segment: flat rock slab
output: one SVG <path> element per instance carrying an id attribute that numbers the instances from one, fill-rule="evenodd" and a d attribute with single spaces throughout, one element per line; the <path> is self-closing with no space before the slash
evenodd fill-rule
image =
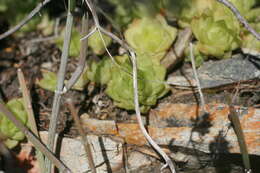
<path id="1" fill-rule="evenodd" d="M 260 76 L 260 59 L 251 57 L 243 57 L 242 55 L 238 55 L 230 59 L 226 59 L 218 61 L 210 61 L 203 64 L 198 70 L 198 75 L 201 84 L 201 88 L 212 88 L 230 84 L 254 79 L 258 79 Z M 196 83 L 194 79 L 193 74 L 190 69 L 189 72 L 184 74 L 186 76 L 170 76 L 166 81 L 170 84 L 185 86 L 196 86 Z"/>
<path id="2" fill-rule="evenodd" d="M 114 141 L 109 138 L 105 137 L 99 137 L 95 135 L 88 135 L 88 140 L 89 140 L 94 160 L 96 167 L 98 173 L 106 173 L 110 171 L 116 171 L 122 168 L 123 164 L 123 155 L 122 144 L 118 142 Z M 59 155 L 61 160 L 63 161 L 66 166 L 76 173 L 91 172 L 88 163 L 86 154 L 84 148 L 80 139 L 74 139 L 63 137 L 60 146 L 61 146 Z M 39 132 L 43 142 L 47 141 L 48 132 Z"/>
<path id="3" fill-rule="evenodd" d="M 240 153 L 240 151 L 236 135 L 234 132 L 228 117 L 229 113 L 229 106 L 222 104 L 218 104 L 206 105 L 206 109 L 210 113 L 206 115 L 202 115 L 201 121 L 197 122 L 200 109 L 197 105 L 177 104 L 164 104 L 166 105 L 161 105 L 159 109 L 151 111 L 149 117 L 149 126 L 147 126 L 148 131 L 151 136 L 158 144 L 166 146 L 179 146 L 194 149 L 208 153 Z M 83 126 L 86 131 L 98 134 L 109 135 L 115 136 L 123 139 L 127 143 L 141 146 L 148 144 L 140 130 L 138 124 L 132 123 L 116 123 L 113 121 L 108 121 L 104 124 L 102 120 L 90 119 L 82 117 Z M 245 137 L 249 153 L 256 155 L 260 155 L 260 109 L 236 107 L 236 108 L 239 113 L 239 117 Z M 107 131 L 101 130 L 106 126 Z M 100 124 L 96 122 L 100 120 Z"/>

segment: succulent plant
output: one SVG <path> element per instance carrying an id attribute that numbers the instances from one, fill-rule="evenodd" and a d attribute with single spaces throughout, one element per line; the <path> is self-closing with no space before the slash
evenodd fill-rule
<path id="1" fill-rule="evenodd" d="M 155 65 L 151 60 L 149 56 L 143 54 L 143 56 L 138 58 L 138 87 L 140 107 L 142 112 L 147 112 L 151 106 L 155 105 L 158 98 L 162 97 L 168 91 L 167 86 L 163 83 L 166 73 L 165 68 L 159 65 Z M 111 79 L 108 83 L 107 87 L 106 92 L 114 101 L 115 105 L 122 108 L 129 110 L 134 110 L 134 95 L 132 73 L 132 67 L 130 62 L 127 56 L 119 56 L 115 58 L 120 60 L 120 65 L 124 70 L 117 66 L 113 66 L 111 73 Z"/>
<path id="2" fill-rule="evenodd" d="M 230 52 L 238 47 L 240 43 L 240 39 L 238 34 L 238 30 L 235 29 L 230 27 L 231 24 L 227 24 L 227 20 L 226 22 L 225 19 L 220 19 L 216 20 L 212 15 L 212 11 L 208 13 L 210 14 L 203 13 L 200 18 L 195 18 L 192 20 L 191 27 L 193 32 L 195 36 L 198 41 L 198 47 L 199 51 L 206 55 L 212 55 L 210 56 L 220 57 L 224 55 L 226 53 Z"/>
<path id="3" fill-rule="evenodd" d="M 214 11 L 214 18 L 216 21 L 218 17 L 220 19 L 228 18 L 232 17 L 232 20 L 236 20 L 232 12 L 226 7 L 222 4 L 214 0 L 184 0 L 180 1 L 176 0 L 166 0 L 166 12 L 168 8 L 168 14 L 169 14 L 178 18 L 178 22 L 180 26 L 184 28 L 185 27 L 190 26 L 191 21 L 195 18 L 199 18 L 206 11 Z M 240 12 L 242 15 L 246 15 L 251 8 L 252 8 L 255 3 L 255 0 L 229 0 Z"/>
<path id="4" fill-rule="evenodd" d="M 106 57 L 105 57 L 100 61 L 98 63 L 93 61 L 94 62 L 90 63 L 90 67 L 87 71 L 87 76 L 91 81 L 96 82 L 103 85 L 108 83 L 111 78 L 111 70 L 113 66 L 113 63 L 110 58 Z"/>
<path id="5" fill-rule="evenodd" d="M 80 49 L 80 44 L 81 46 L 80 42 L 81 36 L 79 32 L 76 28 L 73 28 L 72 31 L 70 47 L 69 51 L 69 55 L 75 57 L 79 55 Z M 59 37 L 57 38 L 56 43 L 56 44 L 61 51 L 62 51 L 63 45 L 64 40 L 65 28 L 64 28 L 61 33 Z"/>
<path id="6" fill-rule="evenodd" d="M 159 11 L 158 5 L 159 1 L 157 0 L 123 0 L 125 1 L 119 0 L 108 0 L 108 2 L 112 4 L 115 8 L 113 18 L 119 26 L 125 26 L 131 22 L 135 18 L 150 17 L 154 17 Z"/>
<path id="7" fill-rule="evenodd" d="M 86 67 L 83 71 L 81 75 L 75 84 L 72 88 L 72 89 L 82 91 L 89 81 L 89 79 L 87 75 L 88 68 Z"/>
<path id="8" fill-rule="evenodd" d="M 208 58 L 208 56 L 202 54 L 198 49 L 198 42 L 195 42 L 193 46 L 193 51 L 192 49 L 193 53 L 192 51 L 195 61 L 195 66 L 198 67 L 202 65 Z M 191 62 L 190 55 L 190 47 L 187 47 L 184 52 L 185 58 L 186 56 L 185 61 L 187 62 Z"/>
<path id="9" fill-rule="evenodd" d="M 130 24 L 124 34 L 126 39 L 126 40 L 132 48 L 134 48 L 138 55 L 142 56 L 144 54 L 148 55 L 152 60 L 153 62 L 157 63 L 161 62 L 160 61 L 165 55 L 167 51 L 175 39 L 177 33 L 177 29 L 167 24 L 166 20 L 160 15 L 158 15 L 155 20 L 149 17 L 145 17 L 141 19 L 137 19 Z"/>
<path id="10" fill-rule="evenodd" d="M 0 112 L 0 131 L 1 137 L 5 139 L 4 142 L 7 146 L 8 148 L 12 148 L 16 146 L 17 145 L 19 141 L 23 140 L 25 136 L 4 114 Z M 27 114 L 23 104 L 21 97 L 20 99 L 13 99 L 9 101 L 6 105 L 9 110 L 15 115 L 17 119 L 21 121 L 23 124 L 27 125 Z"/>
<path id="11" fill-rule="evenodd" d="M 95 54 L 100 55 L 104 54 L 106 50 L 105 49 L 104 44 L 102 40 L 98 31 L 97 31 L 94 33 L 89 37 L 88 44 L 92 50 Z M 112 43 L 112 39 L 109 37 L 101 33 L 102 36 L 104 40 L 105 44 L 106 48 L 107 47 Z"/>
<path id="12" fill-rule="evenodd" d="M 57 82 L 57 77 L 55 73 L 50 71 L 44 70 L 42 70 L 42 74 L 43 78 L 39 80 L 36 81 L 36 85 L 37 83 L 40 87 L 50 91 L 53 91 L 54 92 L 56 88 Z"/>
<path id="13" fill-rule="evenodd" d="M 260 56 L 260 41 L 255 38 L 252 34 L 247 31 L 245 31 L 245 33 L 242 37 L 243 43 L 242 41 L 242 46 L 241 46 L 244 53 L 246 53 L 257 56 Z M 253 26 L 254 29 L 258 32 L 260 32 L 260 22 L 256 23 L 250 25 Z"/>

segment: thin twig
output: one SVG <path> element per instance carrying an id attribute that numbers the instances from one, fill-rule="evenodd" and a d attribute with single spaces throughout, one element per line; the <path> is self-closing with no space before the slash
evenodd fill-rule
<path id="1" fill-rule="evenodd" d="M 30 142 L 40 151 L 49 159 L 50 159 L 55 166 L 63 173 L 70 173 L 71 171 L 58 159 L 55 156 L 44 144 L 40 142 L 39 138 L 37 137 L 26 127 L 18 120 L 16 118 L 11 111 L 10 112 L 1 100 L 0 103 L 0 111 L 16 126 L 19 130 L 23 132 Z"/>
<path id="2" fill-rule="evenodd" d="M 189 46 L 190 48 L 190 55 L 192 66 L 193 73 L 196 81 L 199 94 L 201 103 L 201 106 L 205 114 L 206 111 L 207 113 L 205 106 L 205 102 L 201 87 L 200 83 L 196 69 L 196 68 L 193 52 L 193 45 L 191 42 Z"/>
<path id="3" fill-rule="evenodd" d="M 67 99 L 67 101 L 68 107 L 74 120 L 78 131 L 82 139 L 82 142 L 87 156 L 88 162 L 88 164 L 90 168 L 92 173 L 96 173 L 95 163 L 94 162 L 91 150 L 90 145 L 88 141 L 87 135 L 86 135 L 82 126 L 75 107 L 73 104 L 71 99 Z"/>
<path id="4" fill-rule="evenodd" d="M 160 147 L 150 136 L 145 128 L 143 123 L 142 120 L 139 106 L 138 91 L 137 73 L 137 67 L 135 54 L 134 52 L 130 52 L 132 62 L 133 66 L 133 80 L 134 96 L 134 100 L 136 115 L 139 126 L 143 134 L 152 147 L 162 156 L 166 163 L 161 169 L 165 169 L 168 165 L 172 173 L 176 173 L 176 172 L 174 164 L 168 156 Z"/>
<path id="5" fill-rule="evenodd" d="M 65 92 L 72 88 L 73 86 L 77 81 L 83 72 L 85 67 L 86 61 L 87 52 L 88 46 L 88 39 L 86 39 L 81 42 L 80 54 L 80 58 L 77 67 L 75 71 L 72 75 L 71 77 L 66 84 L 66 85 L 63 90 Z M 87 34 L 88 30 L 88 16 L 87 14 L 87 19 L 85 15 L 84 15 L 82 19 L 82 26 L 81 35 L 83 36 Z"/>
<path id="6" fill-rule="evenodd" d="M 43 2 L 39 2 L 39 4 L 30 12 L 28 16 L 27 16 L 18 24 L 9 30 L 4 33 L 0 35 L 0 40 L 1 40 L 17 31 L 18 30 L 31 20 L 45 5 L 51 1 L 52 0 L 44 0 Z"/>
<path id="7" fill-rule="evenodd" d="M 55 93 L 52 107 L 52 111 L 49 128 L 48 136 L 48 140 L 47 144 L 48 148 L 52 151 L 54 151 L 55 134 L 58 120 L 60 107 L 61 101 L 61 97 L 64 85 L 65 74 L 68 61 L 70 43 L 73 24 L 72 6 L 74 6 L 74 2 L 73 0 L 69 0 L 68 3 L 68 11 L 66 25 L 64 37 L 64 40 L 62 52 L 60 65 L 58 74 L 58 78 L 57 85 Z M 51 164 L 49 160 L 47 158 L 46 163 L 46 165 L 47 173 L 50 173 L 51 169 Z"/>
<path id="8" fill-rule="evenodd" d="M 104 47 L 107 53 L 111 59 L 114 65 L 125 72 L 129 75 L 132 76 L 131 72 L 128 71 L 125 67 L 121 66 L 116 62 L 114 58 L 111 54 L 106 46 L 105 40 L 104 39 L 101 33 L 105 34 L 106 35 L 111 38 L 117 42 L 124 48 L 127 50 L 132 50 L 127 44 L 111 32 L 107 31 L 99 24 L 99 20 L 95 9 L 91 1 L 89 0 L 85 0 L 85 1 L 89 8 L 92 14 L 92 16 L 94 20 L 95 26 L 93 30 L 91 32 L 81 39 L 81 42 L 84 39 L 86 39 L 92 35 L 93 33 L 97 31 L 100 37 Z"/>
<path id="9" fill-rule="evenodd" d="M 21 69 L 18 69 L 17 71 L 19 83 L 22 91 L 23 99 L 23 103 L 25 108 L 28 115 L 29 124 L 30 128 L 35 135 L 35 136 L 39 137 L 39 133 L 38 132 L 36 123 L 34 113 L 32 107 L 30 93 L 31 92 L 27 89 L 25 80 L 24 75 Z M 42 173 L 45 173 L 45 169 L 44 158 L 43 154 L 37 150 L 36 153 L 37 160 L 39 161 L 40 168 Z"/>
<path id="10" fill-rule="evenodd" d="M 227 0 L 216 0 L 220 3 L 221 3 L 230 9 L 236 17 L 244 26 L 256 39 L 260 41 L 260 34 L 251 27 L 246 20 L 240 13 L 236 7 L 230 2 Z"/>
<path id="11" fill-rule="evenodd" d="M 109 51 L 106 46 L 106 45 L 105 41 L 102 35 L 102 30 L 104 31 L 105 29 L 100 25 L 99 21 L 98 16 L 91 0 L 85 0 L 86 3 L 91 12 L 95 25 L 95 26 L 94 30 L 98 30 L 97 31 L 101 39 L 105 49 L 107 53 L 111 59 L 114 64 L 118 67 L 122 69 L 122 67 L 116 62 L 114 58 Z"/>

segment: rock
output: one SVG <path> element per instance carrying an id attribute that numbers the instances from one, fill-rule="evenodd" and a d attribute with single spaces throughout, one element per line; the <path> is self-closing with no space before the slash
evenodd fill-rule
<path id="1" fill-rule="evenodd" d="M 206 110 L 210 113 L 201 116 L 199 121 L 198 119 L 198 113 L 200 112 L 201 108 L 196 105 L 180 104 L 167 104 L 161 105 L 158 110 L 151 111 L 149 118 L 149 126 L 146 126 L 151 137 L 160 145 L 175 147 L 178 146 L 196 150 L 208 153 L 240 153 L 240 149 L 237 141 L 237 137 L 228 118 L 229 112 L 229 105 L 217 104 L 206 105 Z M 86 124 L 83 123 L 83 128 L 87 131 L 92 131 L 97 134 L 100 132 L 99 128 L 106 128 L 106 131 L 102 130 L 102 134 L 111 135 L 123 139 L 126 143 L 140 146 L 149 145 L 141 132 L 138 124 L 134 123 L 116 123 L 112 120 L 106 121 L 107 127 L 101 127 L 104 125 L 103 120 L 97 120 L 89 119 L 87 120 L 83 120 Z M 245 139 L 248 149 L 249 154 L 260 155 L 260 109 L 256 109 L 252 107 L 248 108 L 240 107 L 235 107 L 240 113 L 239 117 L 242 128 L 244 132 Z"/>
<path id="2" fill-rule="evenodd" d="M 218 61 L 210 61 L 203 64 L 197 71 L 201 86 L 201 88 L 212 88 L 239 82 L 244 81 L 255 79 L 260 77 L 260 70 L 259 72 L 260 62 L 256 58 L 250 57 L 244 57 L 239 54 L 229 59 L 225 59 Z M 167 82 L 170 84 L 190 87 L 191 86 L 196 86 L 196 82 L 193 75 L 192 71 L 186 69 L 184 70 L 189 71 L 183 75 L 172 75 L 168 77 Z"/>
<path id="3" fill-rule="evenodd" d="M 134 170 L 138 168 L 147 166 L 151 164 L 152 164 L 152 162 L 147 155 L 145 155 L 139 152 L 133 151 L 135 152 L 131 152 L 128 158 L 128 166 L 130 170 Z"/>
<path id="4" fill-rule="evenodd" d="M 95 135 L 88 135 L 88 139 L 91 147 L 94 160 L 96 167 L 98 173 L 106 173 L 110 171 L 115 171 L 120 169 L 123 165 L 123 155 L 122 144 L 114 141 L 109 138 L 105 137 L 99 137 Z M 90 170 L 84 148 L 81 142 L 81 140 L 64 137 L 61 141 L 61 143 L 57 146 L 61 146 L 59 155 L 62 161 L 74 172 L 80 173 L 83 172 L 89 172 Z M 41 132 L 40 134 L 43 141 L 47 141 L 48 132 Z"/>

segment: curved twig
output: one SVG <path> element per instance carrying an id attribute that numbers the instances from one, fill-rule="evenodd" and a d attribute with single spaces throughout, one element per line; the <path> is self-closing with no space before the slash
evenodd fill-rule
<path id="1" fill-rule="evenodd" d="M 164 166 L 161 169 L 161 170 L 169 166 L 170 169 L 172 173 L 176 173 L 175 167 L 174 164 L 168 156 L 160 147 L 151 137 L 148 133 L 144 126 L 141 116 L 139 104 L 138 93 L 138 89 L 137 70 L 137 66 L 135 53 L 131 51 L 130 54 L 131 59 L 133 66 L 133 80 L 134 96 L 134 100 L 136 115 L 139 126 L 143 134 L 149 143 L 162 157 L 165 161 L 166 162 Z"/>

